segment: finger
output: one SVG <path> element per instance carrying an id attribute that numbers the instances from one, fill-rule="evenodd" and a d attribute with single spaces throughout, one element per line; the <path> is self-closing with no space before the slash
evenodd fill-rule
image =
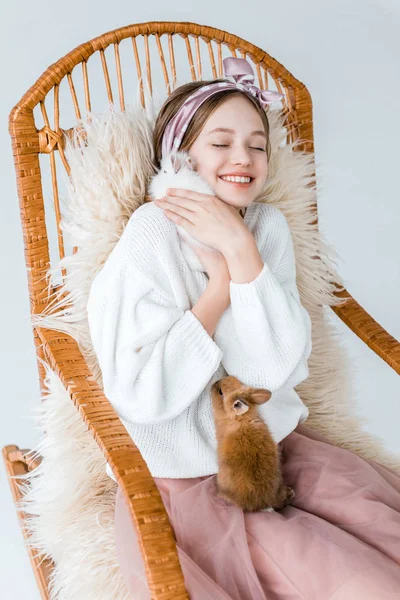
<path id="1" fill-rule="evenodd" d="M 194 217 L 196 212 L 190 208 L 190 204 L 183 205 L 183 202 L 164 201 L 157 205 L 163 209 L 169 210 L 185 217 L 185 218 L 189 218 L 189 216 Z"/>
<path id="2" fill-rule="evenodd" d="M 175 197 L 185 198 L 199 202 L 211 197 L 210 195 L 185 189 L 177 188 L 169 188 L 165 191 L 168 196 Z"/>
<path id="3" fill-rule="evenodd" d="M 194 227 L 194 223 L 189 219 L 191 218 L 187 218 L 182 214 L 169 209 L 163 209 L 164 214 L 169 218 L 175 223 L 179 225 L 181 225 L 186 229 L 188 230 L 188 227 Z M 187 215 L 194 214 L 189 211 L 187 211 Z"/>
<path id="4" fill-rule="evenodd" d="M 156 205 L 165 208 L 163 207 L 169 208 L 173 210 L 175 206 L 176 207 L 180 207 L 185 208 L 189 210 L 194 211 L 199 207 L 192 200 L 185 198 L 172 198 L 168 197 L 164 200 L 160 200 L 156 201 Z"/>
<path id="5" fill-rule="evenodd" d="M 187 240 L 186 242 L 190 247 L 191 245 L 192 249 L 196 251 L 196 253 L 201 253 L 202 249 L 193 242 L 193 240 Z"/>
<path id="6" fill-rule="evenodd" d="M 163 211 L 166 217 L 170 220 L 176 225 L 183 227 L 190 235 L 194 237 L 195 227 L 192 222 L 179 215 L 168 210 L 164 210 L 166 211 Z"/>

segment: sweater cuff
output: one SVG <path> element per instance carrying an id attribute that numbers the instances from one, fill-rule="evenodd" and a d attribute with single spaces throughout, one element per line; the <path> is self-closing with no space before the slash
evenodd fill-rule
<path id="1" fill-rule="evenodd" d="M 267 263 L 265 261 L 263 268 L 254 280 L 248 283 L 237 283 L 230 281 L 230 294 L 231 302 L 235 302 L 239 306 L 245 309 L 251 307 L 254 303 L 254 297 L 255 291 L 259 296 L 264 297 L 265 293 L 273 281 L 274 277 Z"/>
<path id="2" fill-rule="evenodd" d="M 191 310 L 186 310 L 184 316 L 174 326 L 176 339 L 183 343 L 183 347 L 187 346 L 192 351 L 197 355 L 201 362 L 213 366 L 218 367 L 223 356 L 223 352 L 208 333 L 200 321 Z"/>

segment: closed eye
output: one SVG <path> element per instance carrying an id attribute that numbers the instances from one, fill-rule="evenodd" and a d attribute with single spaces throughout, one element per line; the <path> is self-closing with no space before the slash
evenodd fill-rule
<path id="1" fill-rule="evenodd" d="M 250 147 L 250 149 L 253 149 L 258 150 L 263 152 L 267 151 L 265 149 L 256 147 Z M 225 147 L 228 147 L 228 145 L 224 145 L 212 144 L 212 146 L 220 148 L 223 147 L 221 148 Z"/>

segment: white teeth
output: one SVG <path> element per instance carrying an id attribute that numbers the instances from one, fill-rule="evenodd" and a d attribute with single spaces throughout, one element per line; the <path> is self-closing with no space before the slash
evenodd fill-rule
<path id="1" fill-rule="evenodd" d="M 249 183 L 251 181 L 251 177 L 230 176 L 229 176 L 221 176 L 221 179 L 230 182 Z"/>

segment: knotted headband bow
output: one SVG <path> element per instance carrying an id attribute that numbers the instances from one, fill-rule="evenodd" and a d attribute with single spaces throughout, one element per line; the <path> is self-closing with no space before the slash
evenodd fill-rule
<path id="1" fill-rule="evenodd" d="M 234 81 L 215 82 L 200 88 L 190 95 L 177 112 L 168 123 L 165 129 L 162 142 L 162 152 L 163 158 L 173 150 L 178 150 L 191 120 L 197 110 L 206 99 L 224 89 L 230 89 L 235 88 L 251 94 L 257 101 L 262 108 L 271 103 L 284 97 L 284 95 L 271 90 L 262 90 L 254 84 L 254 72 L 251 65 L 244 58 L 228 57 L 223 60 L 224 77 L 232 77 Z"/>

